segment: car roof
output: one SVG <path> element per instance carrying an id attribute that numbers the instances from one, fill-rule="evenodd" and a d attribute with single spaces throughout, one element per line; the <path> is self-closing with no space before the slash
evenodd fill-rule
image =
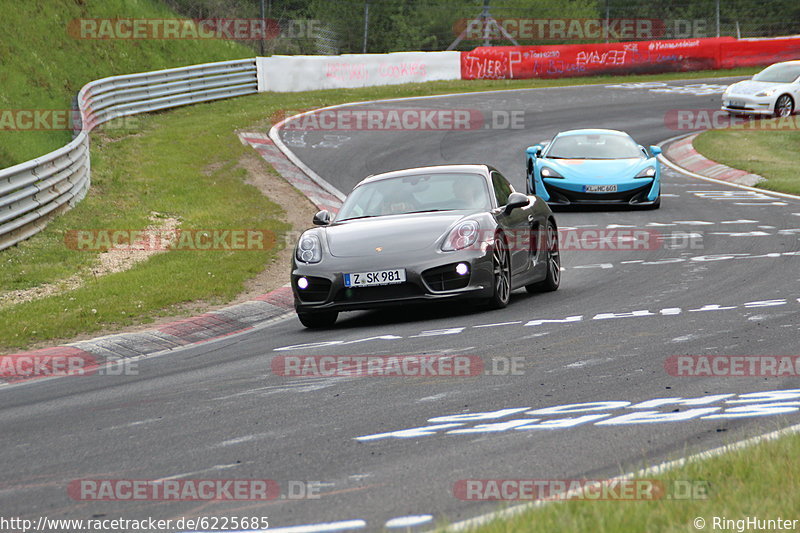
<path id="1" fill-rule="evenodd" d="M 575 129 L 573 130 L 569 130 L 557 133 L 556 137 L 564 136 L 577 135 L 592 135 L 605 134 L 618 135 L 627 137 L 631 136 L 625 132 L 617 130 L 607 129 Z"/>
<path id="2" fill-rule="evenodd" d="M 358 187 L 364 184 L 382 180 L 412 175 L 423 174 L 441 174 L 458 172 L 467 173 L 475 173 L 486 177 L 493 168 L 483 164 L 452 164 L 449 165 L 425 166 L 387 172 L 366 177 L 355 186 Z"/>

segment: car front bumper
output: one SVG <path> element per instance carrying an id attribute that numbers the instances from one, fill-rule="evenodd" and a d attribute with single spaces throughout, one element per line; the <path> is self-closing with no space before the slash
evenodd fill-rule
<path id="1" fill-rule="evenodd" d="M 547 178 L 542 181 L 547 203 L 553 206 L 579 204 L 596 205 L 652 205 L 658 198 L 660 191 L 660 180 L 652 178 L 637 178 L 620 182 L 617 192 L 601 193 L 584 192 L 583 185 L 561 179 Z"/>
<path id="2" fill-rule="evenodd" d="M 774 113 L 774 96 L 766 97 L 762 97 L 735 95 L 723 96 L 721 109 L 729 113 L 736 114 L 771 115 Z"/>
<path id="3" fill-rule="evenodd" d="M 491 247 L 487 244 L 477 248 L 450 252 L 433 252 L 433 257 L 415 261 L 409 259 L 407 254 L 382 254 L 378 257 L 339 258 L 327 255 L 320 263 L 306 264 L 293 261 L 291 284 L 294 296 L 295 308 L 298 312 L 363 310 L 412 303 L 420 303 L 458 299 L 478 299 L 491 297 L 494 291 Z M 344 285 L 344 273 L 387 270 L 405 268 L 406 282 L 398 284 L 348 288 Z M 464 263 L 469 264 L 469 273 L 463 276 L 455 273 L 455 264 Z M 302 276 L 309 280 L 309 286 L 305 289 L 299 289 L 298 281 Z"/>

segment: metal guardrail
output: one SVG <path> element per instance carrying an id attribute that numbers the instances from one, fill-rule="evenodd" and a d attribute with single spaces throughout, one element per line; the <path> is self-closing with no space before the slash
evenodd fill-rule
<path id="1" fill-rule="evenodd" d="M 71 208 L 85 196 L 90 184 L 89 134 L 93 128 L 107 121 L 135 114 L 196 103 L 258 93 L 256 62 L 255 58 L 213 63 L 128 75 L 108 77 L 88 83 L 78 93 L 77 102 L 80 120 L 79 131 L 69 144 L 44 156 L 0 170 L 0 250 L 7 248 L 41 231 L 53 217 Z"/>

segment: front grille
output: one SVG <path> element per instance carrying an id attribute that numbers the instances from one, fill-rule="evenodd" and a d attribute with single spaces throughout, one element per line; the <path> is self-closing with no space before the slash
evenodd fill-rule
<path id="1" fill-rule="evenodd" d="M 397 299 L 419 296 L 424 294 L 423 290 L 416 284 L 408 282 L 391 285 L 367 287 L 343 288 L 338 291 L 335 298 L 336 302 L 346 303 L 355 302 L 355 303 Z"/>
<path id="2" fill-rule="evenodd" d="M 297 293 L 301 301 L 305 303 L 322 302 L 326 301 L 330 292 L 332 282 L 325 278 L 305 276 L 309 283 L 308 287 L 305 289 L 301 289 L 297 288 Z M 299 276 L 295 276 L 295 287 L 297 287 L 296 283 Z"/>
<path id="3" fill-rule="evenodd" d="M 460 275 L 455 271 L 456 263 L 434 268 L 427 270 L 422 273 L 422 278 L 431 290 L 436 291 L 444 291 L 460 289 L 465 287 L 469 284 L 470 272 L 465 275 Z"/>
<path id="4" fill-rule="evenodd" d="M 564 203 L 568 202 L 597 203 L 628 203 L 636 197 L 648 192 L 652 185 L 652 181 L 643 186 L 632 190 L 622 191 L 614 193 L 590 193 L 566 190 L 547 184 L 546 188 L 551 197 L 551 202 L 560 202 Z"/>

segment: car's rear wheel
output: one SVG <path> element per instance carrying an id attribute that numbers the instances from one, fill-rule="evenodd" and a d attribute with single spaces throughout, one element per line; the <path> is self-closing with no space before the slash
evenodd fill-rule
<path id="1" fill-rule="evenodd" d="M 547 270 L 546 277 L 542 281 L 527 285 L 525 288 L 530 293 L 555 291 L 560 287 L 561 268 L 558 232 L 552 222 L 548 221 L 546 229 L 546 238 Z"/>
<path id="2" fill-rule="evenodd" d="M 498 234 L 495 239 L 493 254 L 493 277 L 494 293 L 489 302 L 489 306 L 494 309 L 506 307 L 510 299 L 511 283 L 510 255 L 507 243 L 502 235 Z"/>
<path id="3" fill-rule="evenodd" d="M 338 317 L 338 312 L 334 311 L 325 311 L 323 312 L 298 312 L 298 317 L 301 322 L 306 328 L 315 329 L 325 328 L 333 326 Z"/>
<path id="4" fill-rule="evenodd" d="M 794 111 L 794 102 L 791 96 L 787 95 L 782 95 L 777 99 L 774 112 L 776 117 L 787 117 L 792 115 Z"/>

